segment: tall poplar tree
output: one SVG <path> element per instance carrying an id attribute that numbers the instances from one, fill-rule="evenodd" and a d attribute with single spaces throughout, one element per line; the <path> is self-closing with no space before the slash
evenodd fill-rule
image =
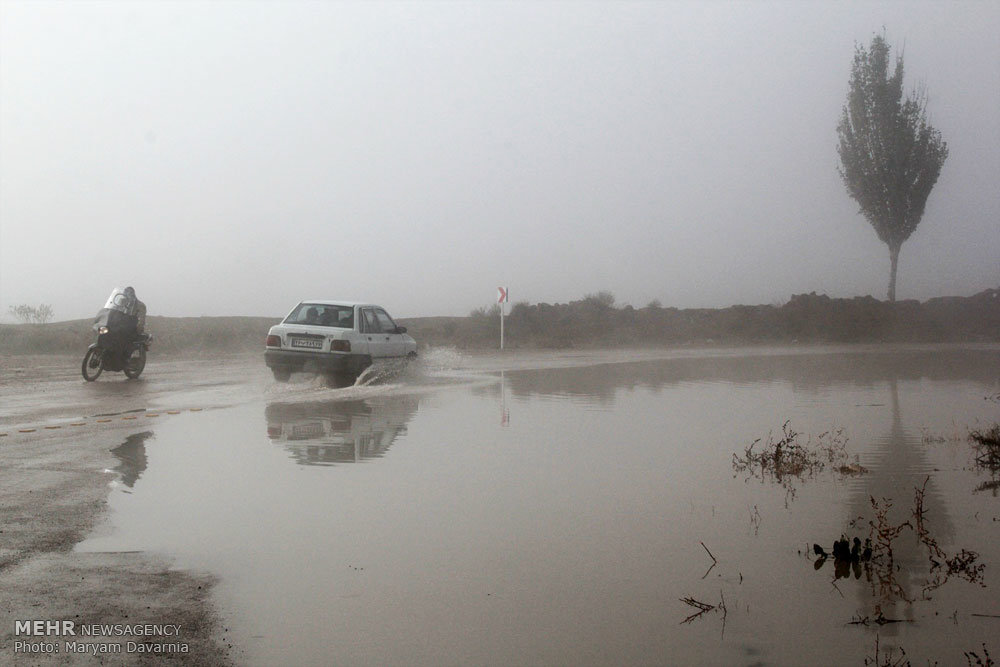
<path id="1" fill-rule="evenodd" d="M 890 274 L 887 299 L 894 303 L 899 250 L 921 221 L 927 200 L 949 151 L 939 131 L 928 123 L 926 117 L 926 94 L 920 89 L 903 98 L 903 57 L 898 55 L 890 73 L 890 47 L 883 36 L 875 35 L 868 50 L 859 44 L 856 48 L 847 100 L 837 129 L 839 138 L 840 174 L 851 197 L 858 202 L 861 212 L 873 227 L 880 240 L 888 245 L 890 257 Z"/>

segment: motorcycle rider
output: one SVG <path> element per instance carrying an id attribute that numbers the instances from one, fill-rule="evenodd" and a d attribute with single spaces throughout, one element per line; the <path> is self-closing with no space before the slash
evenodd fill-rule
<path id="1" fill-rule="evenodd" d="M 123 355 L 128 344 L 144 332 L 146 313 L 146 305 L 138 299 L 132 286 L 128 286 L 123 291 L 122 298 L 116 298 L 113 292 L 114 307 L 108 313 L 107 326 L 110 334 L 114 337 L 115 347 L 119 355 Z"/>
<path id="2" fill-rule="evenodd" d="M 146 315 L 146 305 L 136 297 L 135 289 L 131 286 L 127 286 L 124 290 L 126 297 L 133 302 L 130 312 L 132 312 L 135 319 L 135 326 L 133 339 L 144 332 Z"/>

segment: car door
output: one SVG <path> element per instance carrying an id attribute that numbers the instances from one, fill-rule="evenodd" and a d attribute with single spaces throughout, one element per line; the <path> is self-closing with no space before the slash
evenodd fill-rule
<path id="1" fill-rule="evenodd" d="M 380 329 L 385 336 L 385 340 L 387 348 L 387 352 L 386 356 L 393 357 L 399 357 L 404 355 L 404 347 L 402 334 L 398 333 L 396 324 L 384 309 L 376 307 L 374 313 L 379 324 Z"/>
<path id="2" fill-rule="evenodd" d="M 364 307 L 360 309 L 361 317 L 360 330 L 368 342 L 369 352 L 373 361 L 392 356 L 390 334 L 383 332 L 382 327 L 373 307 Z"/>

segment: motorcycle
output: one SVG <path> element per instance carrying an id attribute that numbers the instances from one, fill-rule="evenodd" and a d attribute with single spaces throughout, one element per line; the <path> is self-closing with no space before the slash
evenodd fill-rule
<path id="1" fill-rule="evenodd" d="M 97 335 L 96 342 L 90 345 L 83 360 L 81 368 L 83 378 L 89 382 L 95 381 L 104 370 L 124 373 L 130 379 L 138 378 L 145 367 L 147 353 L 154 337 L 148 333 L 136 334 L 135 300 L 128 298 L 120 288 L 115 288 L 104 307 L 99 310 L 92 327 Z"/>

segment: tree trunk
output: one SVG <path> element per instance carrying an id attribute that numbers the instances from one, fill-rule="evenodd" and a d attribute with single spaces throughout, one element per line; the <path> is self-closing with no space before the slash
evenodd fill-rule
<path id="1" fill-rule="evenodd" d="M 894 303 L 895 301 L 895 292 L 898 260 L 901 244 L 889 245 L 890 258 L 891 264 L 887 298 L 889 302 Z"/>

